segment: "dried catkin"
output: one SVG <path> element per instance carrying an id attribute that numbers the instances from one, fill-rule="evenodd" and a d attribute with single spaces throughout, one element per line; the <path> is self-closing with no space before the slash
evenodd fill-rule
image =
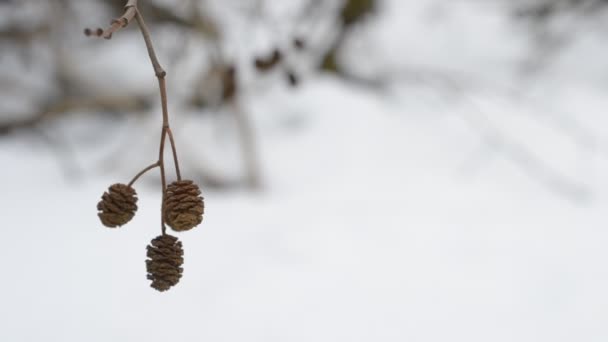
<path id="1" fill-rule="evenodd" d="M 129 186 L 124 184 L 115 184 L 109 187 L 108 191 L 103 194 L 101 199 L 96 208 L 99 210 L 98 215 L 103 225 L 107 227 L 114 228 L 128 223 L 134 216 L 137 210 L 137 195 L 135 190 Z"/>
<path id="2" fill-rule="evenodd" d="M 160 235 L 151 241 L 150 245 L 147 246 L 147 255 L 148 259 L 146 260 L 147 278 L 152 281 L 151 286 L 155 289 L 162 292 L 167 290 L 178 283 L 182 275 L 183 270 L 182 266 L 184 261 L 182 244 L 176 237 L 169 235 Z"/>
<path id="3" fill-rule="evenodd" d="M 189 230 L 200 224 L 203 220 L 204 208 L 203 198 L 200 196 L 201 192 L 198 186 L 190 180 L 184 180 L 171 183 L 166 190 L 164 202 L 164 216 L 166 224 L 176 231 L 184 231 Z"/>

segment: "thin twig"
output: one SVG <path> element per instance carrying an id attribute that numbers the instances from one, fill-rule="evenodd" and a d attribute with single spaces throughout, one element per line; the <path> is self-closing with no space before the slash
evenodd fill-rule
<path id="1" fill-rule="evenodd" d="M 94 35 L 95 36 L 102 37 L 106 39 L 111 39 L 113 34 L 123 28 L 129 25 L 132 20 L 137 14 L 137 0 L 128 0 L 125 6 L 125 13 L 121 17 L 112 20 L 110 28 L 104 29 L 99 28 L 94 31 L 88 28 L 84 30 L 85 35 L 90 36 Z"/>
<path id="2" fill-rule="evenodd" d="M 119 18 L 112 21 L 112 25 L 107 30 L 98 29 L 95 33 L 89 29 L 84 30 L 86 35 L 95 35 L 110 39 L 114 33 L 127 26 L 135 18 L 144 40 L 151 63 L 158 81 L 160 93 L 162 112 L 162 127 L 159 148 L 159 153 L 157 162 L 149 166 L 136 175 L 129 185 L 131 185 L 142 175 L 146 172 L 156 167 L 159 167 L 161 176 L 162 196 L 161 213 L 161 226 L 162 234 L 165 235 L 166 231 L 164 214 L 165 210 L 165 195 L 167 184 L 164 158 L 165 142 L 168 134 L 173 155 L 174 164 L 178 180 L 181 180 L 181 176 L 174 139 L 170 128 L 169 121 L 168 105 L 166 85 L 166 73 L 160 64 L 154 49 L 150 33 L 144 19 L 137 6 L 137 0 L 127 0 L 125 7 L 125 13 Z"/>
<path id="3" fill-rule="evenodd" d="M 160 143 L 159 154 L 159 161 L 158 161 L 160 169 L 161 177 L 162 196 L 161 213 L 161 231 L 164 236 L 166 231 L 164 214 L 165 210 L 165 203 L 166 181 L 166 175 L 164 161 L 164 149 L 166 134 L 167 132 L 165 127 L 162 128 Z"/>
<path id="4" fill-rule="evenodd" d="M 181 174 L 178 161 L 176 146 L 174 140 L 173 134 L 171 128 L 166 128 L 167 135 L 169 136 L 170 143 L 172 151 L 176 172 L 176 176 L 178 181 L 181 181 Z"/>
<path id="5" fill-rule="evenodd" d="M 150 170 L 160 166 L 158 161 L 150 165 L 139 172 L 128 184 L 129 188 L 130 187 L 143 175 Z"/>
<path id="6" fill-rule="evenodd" d="M 166 75 L 166 73 L 161 66 L 156 55 L 151 38 L 150 33 L 143 17 L 139 11 L 137 11 L 136 20 L 139 26 L 144 39 L 149 56 L 156 75 L 159 78 L 164 78 Z"/>

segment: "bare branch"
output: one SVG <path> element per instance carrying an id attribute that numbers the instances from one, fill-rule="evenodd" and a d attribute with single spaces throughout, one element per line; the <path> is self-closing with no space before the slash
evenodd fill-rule
<path id="1" fill-rule="evenodd" d="M 40 123 L 48 119 L 50 119 L 65 113 L 84 110 L 88 111 L 101 110 L 115 110 L 121 112 L 128 111 L 141 110 L 144 106 L 144 102 L 141 98 L 133 97 L 123 97 L 105 96 L 107 97 L 85 98 L 74 98 L 68 97 L 49 105 L 45 106 L 38 112 L 33 114 L 28 117 L 24 118 L 7 121 L 0 121 L 0 135 L 9 133 L 15 130 L 33 128 Z M 18 115 L 13 116 L 18 118 Z"/>
<path id="2" fill-rule="evenodd" d="M 164 209 L 165 192 L 167 184 L 166 177 L 166 168 L 164 158 L 165 143 L 167 135 L 169 136 L 174 159 L 174 164 L 178 179 L 181 179 L 176 149 L 169 123 L 168 103 L 166 85 L 166 73 L 159 62 L 154 48 L 149 30 L 142 15 L 137 6 L 137 0 L 128 0 L 125 6 L 125 13 L 119 18 L 112 21 L 112 25 L 108 29 L 104 30 L 98 29 L 95 35 L 110 39 L 114 33 L 126 26 L 135 18 L 144 40 L 153 69 L 158 80 L 161 101 L 162 113 L 162 127 L 159 148 L 158 161 L 144 169 L 134 177 L 133 182 L 146 172 L 158 166 L 160 170 L 163 199 L 161 207 L 161 230 L 164 235 L 166 230 L 165 224 Z M 84 34 L 92 35 L 92 31 L 89 28 Z"/>
<path id="3" fill-rule="evenodd" d="M 93 30 L 86 28 L 84 31 L 85 35 L 89 36 L 93 36 L 102 37 L 106 39 L 111 39 L 113 34 L 123 28 L 128 26 L 137 13 L 137 0 L 128 0 L 125 6 L 125 13 L 120 17 L 112 20 L 110 27 L 104 30 L 100 28 Z"/>

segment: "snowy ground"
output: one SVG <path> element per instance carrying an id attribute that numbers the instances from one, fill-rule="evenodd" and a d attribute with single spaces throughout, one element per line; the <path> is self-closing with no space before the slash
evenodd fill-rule
<path id="1" fill-rule="evenodd" d="M 263 192 L 205 192 L 206 218 L 199 228 L 179 235 L 185 249 L 184 277 L 176 287 L 162 294 L 151 289 L 145 277 L 145 245 L 159 233 L 159 195 L 151 180 L 138 186 L 140 209 L 132 223 L 115 231 L 101 227 L 94 207 L 108 185 L 130 178 L 124 171 L 67 182 L 55 156 L 29 136 L 0 139 L 0 179 L 4 180 L 0 201 L 5 247 L 0 250 L 0 268 L 4 273 L 0 287 L 0 341 L 315 341 L 517 342 L 606 341 L 608 337 L 608 232 L 606 222 L 608 192 L 604 110 L 607 105 L 603 86 L 568 79 L 556 72 L 528 90 L 512 94 L 499 87 L 479 86 L 461 92 L 437 83 L 404 83 L 379 93 L 326 77 L 309 78 L 300 90 L 273 89 L 247 102 L 258 132 L 265 183 Z M 206 119 L 184 118 L 177 133 L 178 146 L 199 146 L 206 138 L 199 132 Z M 477 81 L 492 79 L 486 74 Z"/>
<path id="2" fill-rule="evenodd" d="M 498 156 L 474 176 L 459 171 L 457 165 L 476 150 L 466 125 L 447 115 L 421 117 L 423 113 L 408 109 L 328 80 L 317 80 L 295 95 L 295 100 L 284 110 L 294 116 L 307 115 L 307 126 L 295 132 L 278 134 L 269 125 L 260 132 L 268 189 L 260 193 L 206 193 L 207 213 L 202 227 L 180 235 L 186 248 L 185 276 L 177 287 L 162 295 L 148 288 L 144 267 L 145 244 L 158 233 L 158 194 L 149 185 L 141 188 L 140 210 L 132 224 L 114 231 L 100 227 L 94 207 L 102 191 L 116 179 L 86 180 L 73 185 L 63 182 L 53 156 L 44 154 L 19 139 L 2 141 L 4 195 L 0 199 L 5 230 L 1 264 L 3 272 L 0 340 L 7 341 L 106 341 L 110 340 L 243 341 L 604 341 L 608 336 L 607 254 L 606 206 L 597 190 L 593 201 L 584 205 L 556 195 L 534 181 L 505 158 Z"/>

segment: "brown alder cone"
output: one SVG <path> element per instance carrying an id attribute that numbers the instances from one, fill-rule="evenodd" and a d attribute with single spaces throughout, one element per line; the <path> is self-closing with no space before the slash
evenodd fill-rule
<path id="1" fill-rule="evenodd" d="M 164 215 L 165 221 L 174 231 L 184 231 L 192 229 L 202 222 L 204 211 L 204 204 L 199 187 L 190 180 L 182 180 L 174 182 L 167 186 L 164 202 Z"/>
<path id="2" fill-rule="evenodd" d="M 146 260 L 147 278 L 152 281 L 151 286 L 155 289 L 162 292 L 167 290 L 178 283 L 182 275 L 183 270 L 182 266 L 184 261 L 182 244 L 176 237 L 169 235 L 160 235 L 151 241 L 150 245 L 147 246 L 147 255 L 148 259 Z"/>
<path id="3" fill-rule="evenodd" d="M 115 184 L 109 187 L 108 191 L 103 194 L 101 200 L 97 205 L 98 215 L 103 225 L 110 228 L 121 226 L 129 222 L 134 216 L 137 210 L 137 195 L 135 190 L 129 186 L 124 184 Z"/>

